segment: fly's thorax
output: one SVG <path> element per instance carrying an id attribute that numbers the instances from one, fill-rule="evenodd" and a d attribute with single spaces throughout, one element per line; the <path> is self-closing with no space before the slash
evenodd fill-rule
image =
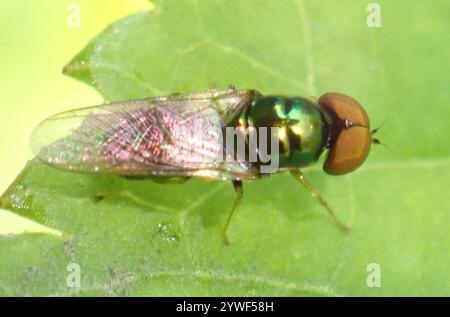
<path id="1" fill-rule="evenodd" d="M 277 147 L 276 151 L 280 169 L 281 168 L 303 167 L 316 161 L 324 149 L 326 144 L 328 132 L 326 123 L 319 109 L 314 102 L 304 98 L 289 98 L 278 96 L 265 96 L 254 100 L 253 104 L 232 123 L 234 126 L 251 131 L 255 131 L 258 141 L 257 150 L 259 158 L 261 150 L 266 150 L 270 155 L 274 153 L 272 147 L 275 143 Z M 267 133 L 262 133 L 264 129 Z"/>

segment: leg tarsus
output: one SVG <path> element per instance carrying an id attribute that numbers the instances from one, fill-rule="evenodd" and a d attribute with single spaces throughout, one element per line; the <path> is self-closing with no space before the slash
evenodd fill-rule
<path id="1" fill-rule="evenodd" d="M 137 181 L 129 184 L 123 185 L 119 188 L 113 189 L 109 191 L 101 192 L 96 193 L 93 197 L 93 201 L 97 203 L 107 199 L 113 198 L 121 195 L 125 192 L 139 185 L 141 183 L 137 180 L 141 180 L 146 179 L 146 177 L 132 176 L 122 176 L 120 177 L 128 181 Z"/>
<path id="2" fill-rule="evenodd" d="M 95 203 L 98 203 L 107 199 L 116 197 L 122 194 L 126 189 L 122 188 L 121 189 L 108 192 L 98 193 L 93 196 L 93 198 L 92 198 Z"/>
<path id="3" fill-rule="evenodd" d="M 299 182 L 309 191 L 311 195 L 317 199 L 320 204 L 324 207 L 333 219 L 340 229 L 341 229 L 345 232 L 351 231 L 350 230 L 350 228 L 340 220 L 337 216 L 333 211 L 326 201 L 321 195 L 319 191 L 305 178 L 302 172 L 298 169 L 291 169 L 290 171 L 292 176 Z"/>
<path id="4" fill-rule="evenodd" d="M 228 228 L 229 226 L 234 212 L 238 207 L 239 206 L 243 196 L 243 190 L 242 181 L 238 180 L 233 180 L 232 182 L 236 196 L 235 195 L 235 200 L 232 208 L 227 218 L 223 231 L 223 241 L 225 245 L 229 245 L 229 241 L 227 235 Z"/>
<path id="5" fill-rule="evenodd" d="M 95 194 L 92 198 L 95 203 L 97 203 L 105 199 L 106 196 L 102 194 Z"/>

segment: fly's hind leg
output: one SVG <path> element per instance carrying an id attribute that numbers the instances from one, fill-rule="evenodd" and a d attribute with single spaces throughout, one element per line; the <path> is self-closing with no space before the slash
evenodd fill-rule
<path id="1" fill-rule="evenodd" d="M 116 197 L 122 194 L 122 193 L 126 190 L 122 188 L 114 191 L 105 192 L 101 192 L 97 193 L 96 194 L 92 196 L 93 201 L 97 203 L 98 202 L 105 201 L 103 200 L 108 199 Z"/>
<path id="2" fill-rule="evenodd" d="M 130 183 L 117 189 L 109 191 L 96 193 L 93 197 L 94 202 L 99 202 L 107 199 L 114 198 L 118 196 L 128 192 L 141 184 L 138 180 L 150 179 L 157 183 L 164 184 L 168 183 L 172 183 L 181 184 L 187 181 L 191 177 L 165 177 L 167 178 L 160 177 L 156 177 L 152 178 L 141 176 L 120 176 L 127 180 L 132 180 L 132 181 L 136 180 L 136 182 Z M 133 200 L 137 200 L 132 197 L 134 196 L 129 196 Z"/>
<path id="3" fill-rule="evenodd" d="M 223 230 L 223 238 L 224 244 L 228 245 L 229 241 L 227 236 L 227 232 L 234 212 L 239 206 L 243 196 L 243 190 L 242 181 L 238 180 L 233 180 L 232 183 L 234 188 L 235 194 L 235 200 L 231 210 L 228 216 L 225 224 Z"/>
<path id="4" fill-rule="evenodd" d="M 92 198 L 95 203 L 96 201 L 96 203 L 115 198 L 122 195 L 126 192 L 132 188 L 132 186 L 125 186 L 120 188 L 108 191 L 104 191 L 95 193 Z"/>
<path id="5" fill-rule="evenodd" d="M 311 195 L 317 199 L 320 204 L 324 207 L 333 219 L 340 229 L 341 229 L 345 232 L 348 232 L 350 230 L 348 226 L 341 221 L 336 215 L 331 208 L 324 198 L 322 197 L 320 193 L 304 176 L 302 172 L 298 169 L 291 169 L 290 171 L 293 177 L 299 182 L 309 191 Z"/>
<path id="6" fill-rule="evenodd" d="M 114 198 L 121 195 L 125 192 L 131 189 L 137 185 L 137 183 L 132 183 L 134 184 L 127 184 L 126 186 L 122 186 L 119 188 L 108 191 L 100 192 L 96 193 L 93 197 L 94 202 L 100 202 L 109 199 Z M 145 178 L 146 177 L 132 176 L 121 176 L 121 178 L 128 180 L 141 180 Z"/>

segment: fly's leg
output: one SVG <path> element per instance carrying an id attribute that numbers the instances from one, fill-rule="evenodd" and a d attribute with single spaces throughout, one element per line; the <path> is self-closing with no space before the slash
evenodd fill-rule
<path id="1" fill-rule="evenodd" d="M 232 183 L 234 188 L 235 194 L 235 200 L 232 208 L 227 218 L 223 231 L 223 238 L 224 244 L 228 245 L 229 241 L 227 235 L 228 228 L 229 226 L 234 212 L 238 207 L 239 206 L 243 196 L 243 190 L 242 181 L 238 180 L 233 180 Z"/>
<path id="2" fill-rule="evenodd" d="M 93 198 L 95 202 L 99 202 L 103 200 L 113 198 L 128 192 L 134 188 L 142 184 L 138 180 L 150 179 L 157 183 L 163 184 L 170 183 L 181 184 L 185 182 L 191 178 L 189 177 L 165 177 L 167 178 L 160 177 L 156 177 L 152 178 L 135 176 L 123 176 L 121 177 L 128 180 L 137 181 L 129 184 L 118 189 L 107 192 L 96 193 Z M 136 200 L 133 197 L 132 200 Z"/>
<path id="3" fill-rule="evenodd" d="M 107 192 L 102 192 L 96 193 L 93 197 L 94 202 L 100 202 L 106 199 L 108 199 L 116 197 L 120 195 L 128 189 L 129 188 L 121 188 L 119 189 Z"/>
<path id="4" fill-rule="evenodd" d="M 139 184 L 139 182 L 135 182 L 131 184 L 127 184 L 126 186 L 121 186 L 120 188 L 108 191 L 96 193 L 93 197 L 94 202 L 99 202 L 104 200 L 114 198 L 123 194 L 134 187 Z M 135 180 L 144 179 L 144 177 L 126 176 L 121 176 L 121 178 L 128 180 Z"/>
<path id="5" fill-rule="evenodd" d="M 344 232 L 348 232 L 350 230 L 348 226 L 343 223 L 336 215 L 326 201 L 321 195 L 319 191 L 308 181 L 300 170 L 301 169 L 291 169 L 290 171 L 293 177 L 299 182 L 309 191 L 312 196 L 316 198 L 319 202 L 327 211 L 333 219 L 340 229 L 342 229 Z"/>

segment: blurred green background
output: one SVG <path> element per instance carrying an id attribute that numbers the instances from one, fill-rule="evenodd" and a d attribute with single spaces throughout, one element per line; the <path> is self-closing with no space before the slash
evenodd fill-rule
<path id="1" fill-rule="evenodd" d="M 97 34 L 113 21 L 141 10 L 150 10 L 153 4 L 145 0 L 79 0 L 75 1 L 65 0 L 35 0 L 23 1 L 3 0 L 0 5 L 0 71 L 0 141 L 2 152 L 0 159 L 0 192 L 4 192 L 33 155 L 29 149 L 28 140 L 33 128 L 43 119 L 54 113 L 81 106 L 101 103 L 103 99 L 97 91 L 62 74 L 62 67 Z M 32 228 L 28 222 L 4 210 L 0 210 L 0 233 L 5 233 Z M 80 26 L 76 27 L 70 25 L 70 16 L 74 11 L 72 4 L 77 4 L 80 9 Z"/>

